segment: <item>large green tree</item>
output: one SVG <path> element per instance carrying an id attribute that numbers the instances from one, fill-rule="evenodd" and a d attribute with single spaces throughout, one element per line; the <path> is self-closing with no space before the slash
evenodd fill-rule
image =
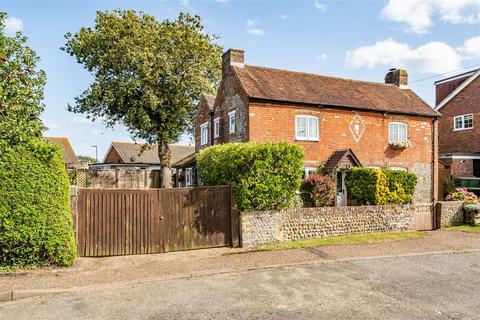
<path id="1" fill-rule="evenodd" d="M 83 113 L 94 120 L 102 119 L 108 127 L 120 123 L 128 128 L 134 139 L 144 140 L 149 144 L 157 143 L 162 171 L 162 187 L 171 187 L 171 153 L 167 144 L 177 141 L 182 133 L 191 131 L 193 127 L 193 119 L 201 93 L 212 92 L 220 79 L 222 48 L 216 44 L 216 37 L 205 33 L 200 17 L 183 13 L 175 20 L 157 21 L 154 16 L 129 10 L 116 10 L 112 12 L 97 12 L 94 28 L 83 27 L 76 34 L 66 34 L 67 43 L 63 49 L 75 57 L 95 78 L 88 89 L 75 98 L 75 105 L 68 108 L 75 113 Z"/>
<path id="2" fill-rule="evenodd" d="M 35 68 L 40 58 L 26 44 L 27 38 L 18 32 L 14 35 L 7 35 L 4 31 L 7 14 L 4 12 L 0 12 L 0 143 L 4 143 L 12 145 L 26 142 L 35 137 L 39 137 L 43 131 L 44 127 L 40 119 L 40 115 L 44 109 L 42 102 L 44 89 L 46 78 L 44 72 Z"/>

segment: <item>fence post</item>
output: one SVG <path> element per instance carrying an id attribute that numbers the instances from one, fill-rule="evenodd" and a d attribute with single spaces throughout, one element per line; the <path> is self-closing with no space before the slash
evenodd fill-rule
<path id="1" fill-rule="evenodd" d="M 232 247 L 240 247 L 240 229 L 239 224 L 240 226 L 239 215 L 239 210 L 233 206 L 233 191 L 231 186 L 229 186 L 229 203 L 231 219 L 231 243 Z"/>
<path id="2" fill-rule="evenodd" d="M 78 242 L 78 218 L 77 203 L 78 195 L 77 197 L 78 191 L 78 187 L 71 184 L 70 189 L 70 207 L 72 218 L 74 232 L 76 241 Z"/>

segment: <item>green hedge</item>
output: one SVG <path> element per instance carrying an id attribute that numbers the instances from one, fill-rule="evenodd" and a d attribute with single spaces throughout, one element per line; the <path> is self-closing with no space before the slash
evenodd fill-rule
<path id="1" fill-rule="evenodd" d="M 356 167 L 348 170 L 345 181 L 347 189 L 348 197 L 353 200 L 362 205 L 408 204 L 412 202 L 413 193 L 414 193 L 417 181 L 417 177 L 413 174 L 402 171 L 398 171 L 389 169 L 377 169 Z"/>
<path id="2" fill-rule="evenodd" d="M 303 166 L 303 150 L 301 146 L 281 142 L 251 143 L 236 143 L 212 146 L 200 152 L 197 158 L 197 166 L 203 185 L 232 185 L 236 206 L 241 210 L 270 210 L 291 207 L 296 199 L 296 192 L 300 186 Z"/>
<path id="3" fill-rule="evenodd" d="M 69 202 L 69 181 L 61 152 L 57 147 L 41 141 L 33 141 L 27 144 L 13 147 L 0 143 L 0 267 L 7 268 L 17 268 L 38 266 L 50 264 L 61 265 L 71 265 L 76 257 L 76 248 Z"/>

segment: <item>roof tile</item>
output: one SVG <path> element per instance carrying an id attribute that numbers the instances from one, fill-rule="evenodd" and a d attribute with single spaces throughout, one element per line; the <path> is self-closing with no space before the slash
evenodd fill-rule
<path id="1" fill-rule="evenodd" d="M 400 88 L 392 84 L 388 84 L 331 77 L 312 74 L 247 65 L 243 68 L 237 67 L 233 68 L 247 94 L 253 98 L 287 102 L 333 106 L 367 110 L 434 117 L 441 116 L 411 90 Z"/>

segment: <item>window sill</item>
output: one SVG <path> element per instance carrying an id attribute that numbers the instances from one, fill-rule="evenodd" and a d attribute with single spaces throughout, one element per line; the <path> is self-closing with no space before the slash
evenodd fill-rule
<path id="1" fill-rule="evenodd" d="M 451 130 L 455 132 L 456 131 L 460 131 L 471 130 L 475 128 L 473 127 L 469 128 L 455 129 Z"/>
<path id="2" fill-rule="evenodd" d="M 319 142 L 319 139 L 315 139 L 299 138 L 295 138 L 295 141 L 299 141 L 310 142 Z"/>

